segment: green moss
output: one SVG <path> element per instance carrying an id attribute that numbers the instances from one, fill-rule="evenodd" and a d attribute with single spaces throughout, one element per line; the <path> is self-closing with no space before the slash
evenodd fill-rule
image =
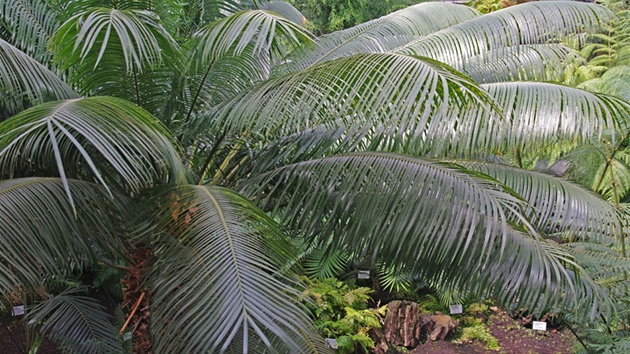
<path id="1" fill-rule="evenodd" d="M 490 332 L 486 326 L 481 324 L 463 328 L 463 333 L 458 342 L 464 342 L 476 340 L 486 343 L 486 348 L 490 350 L 499 350 L 500 348 L 498 341 Z"/>

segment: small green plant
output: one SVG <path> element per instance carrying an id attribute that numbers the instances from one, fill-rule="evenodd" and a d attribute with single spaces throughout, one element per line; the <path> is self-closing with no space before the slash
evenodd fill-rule
<path id="1" fill-rule="evenodd" d="M 356 353 L 362 351 L 366 352 L 375 345 L 367 333 L 372 328 L 381 328 L 380 318 L 385 314 L 386 306 L 375 309 L 368 308 L 367 303 L 370 298 L 371 289 L 363 287 L 354 288 L 347 284 L 332 278 L 328 278 L 321 280 L 314 280 L 303 278 L 307 288 L 303 293 L 314 301 L 307 302 L 307 306 L 314 316 L 314 322 L 316 327 L 324 337 L 336 338 L 339 353 Z"/>
<path id="2" fill-rule="evenodd" d="M 478 324 L 470 327 L 463 328 L 463 333 L 458 342 L 462 343 L 475 340 L 481 341 L 486 343 L 486 348 L 490 350 L 499 350 L 500 348 L 498 341 L 490 332 L 486 326 L 482 324 Z"/>

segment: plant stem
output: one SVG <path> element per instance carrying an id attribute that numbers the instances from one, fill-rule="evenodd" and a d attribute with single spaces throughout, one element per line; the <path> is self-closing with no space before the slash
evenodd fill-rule
<path id="1" fill-rule="evenodd" d="M 220 137 L 217 140 L 213 146 L 207 157 L 205 162 L 200 172 L 200 176 L 197 182 L 197 186 L 201 184 L 205 176 L 207 170 L 216 153 L 217 152 L 220 145 L 222 143 L 226 136 L 227 131 L 224 131 Z"/>
<path id="2" fill-rule="evenodd" d="M 119 334 L 122 334 L 129 324 L 129 323 L 139 307 L 143 298 L 144 298 L 145 294 L 146 293 L 142 292 L 135 304 L 128 318 L 123 326 L 119 332 Z"/>
<path id="3" fill-rule="evenodd" d="M 578 335 L 574 330 L 569 323 L 567 323 L 563 318 L 563 321 L 566 325 L 567 327 L 575 337 L 586 350 L 586 351 L 590 353 L 591 352 L 587 345 L 586 344 Z"/>

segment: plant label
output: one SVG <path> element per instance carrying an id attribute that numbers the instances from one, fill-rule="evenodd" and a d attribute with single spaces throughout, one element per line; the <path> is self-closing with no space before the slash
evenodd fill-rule
<path id="1" fill-rule="evenodd" d="M 20 305 L 18 306 L 14 306 L 12 310 L 12 315 L 15 316 L 20 316 L 24 315 L 24 305 Z"/>
<path id="2" fill-rule="evenodd" d="M 535 330 L 546 331 L 547 329 L 547 323 L 545 322 L 537 321 L 533 321 L 532 324 L 532 329 Z"/>
<path id="3" fill-rule="evenodd" d="M 368 270 L 360 270 L 362 271 L 358 271 L 357 278 L 360 279 L 369 279 L 370 277 L 370 271 Z"/>
<path id="4" fill-rule="evenodd" d="M 330 338 L 325 338 L 326 344 L 326 346 L 332 349 L 338 349 L 336 342 L 336 339 Z"/>
<path id="5" fill-rule="evenodd" d="M 450 314 L 459 314 L 463 313 L 463 307 L 461 304 L 457 304 L 455 305 L 451 305 L 449 306 L 450 310 Z"/>

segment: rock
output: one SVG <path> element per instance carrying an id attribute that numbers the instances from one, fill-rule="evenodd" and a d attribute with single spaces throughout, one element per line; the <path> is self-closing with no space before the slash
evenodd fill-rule
<path id="1" fill-rule="evenodd" d="M 430 339 L 434 341 L 439 340 L 443 341 L 444 340 L 453 333 L 457 326 L 450 316 L 446 315 L 432 315 L 431 317 L 433 320 L 434 325 L 430 335 Z"/>
<path id="2" fill-rule="evenodd" d="M 444 340 L 453 334 L 457 324 L 450 316 L 438 312 L 432 315 L 420 312 L 420 308 L 417 303 L 406 301 L 392 301 L 388 305 L 383 331 L 384 336 L 387 343 L 397 346 L 403 346 L 409 348 L 414 348 L 421 344 L 423 340 L 427 337 L 434 341 L 439 340 Z"/>
<path id="3" fill-rule="evenodd" d="M 374 341 L 375 347 L 370 349 L 369 354 L 385 354 L 389 351 L 389 347 L 386 341 L 383 333 L 380 329 L 372 328 L 367 333 L 369 337 Z"/>

